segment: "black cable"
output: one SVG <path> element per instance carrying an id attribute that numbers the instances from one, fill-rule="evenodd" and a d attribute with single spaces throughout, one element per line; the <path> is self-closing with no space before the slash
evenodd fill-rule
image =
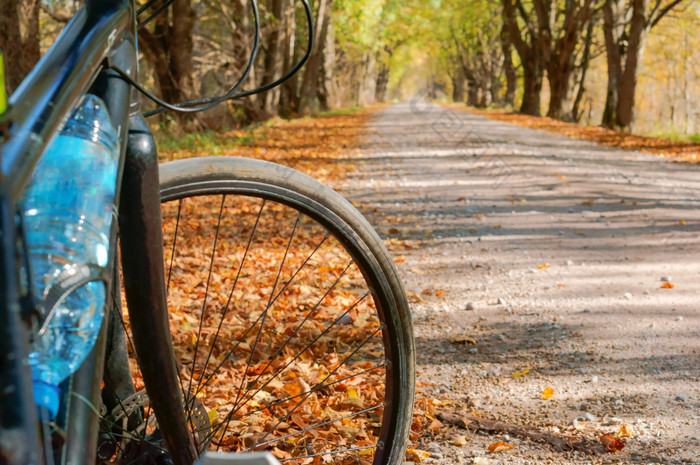
<path id="1" fill-rule="evenodd" d="M 174 2 L 174 0 L 165 0 L 163 4 L 153 13 L 147 18 L 143 21 L 139 22 L 136 29 L 140 29 L 146 25 Z M 143 11 L 147 8 L 156 3 L 153 0 L 148 3 L 141 8 L 137 14 L 137 16 Z"/>
<path id="2" fill-rule="evenodd" d="M 195 107 L 184 107 L 183 104 L 171 104 L 157 97 L 137 83 L 125 72 L 116 66 L 111 67 L 114 71 L 121 75 L 124 79 L 147 97 L 161 106 L 160 111 L 171 110 L 186 113 L 192 113 L 206 110 L 225 100 L 229 99 L 242 84 L 248 76 L 254 63 L 259 45 L 260 27 L 259 14 L 257 0 L 250 0 L 253 7 L 253 11 L 255 26 L 255 34 L 252 52 L 244 73 L 234 87 L 229 90 L 226 94 L 216 98 L 216 101 L 209 104 Z"/>
<path id="3" fill-rule="evenodd" d="M 311 8 L 307 0 L 302 0 L 305 10 L 308 26 L 308 42 L 305 54 L 292 68 L 289 72 L 277 80 L 253 90 L 235 93 L 248 76 L 256 58 L 260 33 L 259 14 L 256 0 L 251 0 L 254 11 L 256 33 L 252 53 L 245 71 L 235 86 L 223 95 L 173 104 L 168 103 L 157 97 L 137 83 L 125 71 L 113 66 L 112 69 L 119 74 L 130 84 L 147 97 L 162 106 L 157 109 L 144 113 L 146 117 L 161 113 L 167 110 L 188 113 L 203 111 L 213 107 L 224 101 L 261 93 L 277 86 L 286 81 L 298 71 L 309 59 L 313 45 L 313 21 Z"/>

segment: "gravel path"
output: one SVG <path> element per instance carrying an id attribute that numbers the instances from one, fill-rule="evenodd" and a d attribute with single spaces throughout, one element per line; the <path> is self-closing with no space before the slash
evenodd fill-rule
<path id="1" fill-rule="evenodd" d="M 495 434 L 475 434 L 450 426 L 441 439 L 414 445 L 432 454 L 426 461 L 439 464 L 644 463 L 700 463 L 700 167 L 672 163 L 649 155 L 621 151 L 490 120 L 469 113 L 447 110 L 423 100 L 413 100 L 381 110 L 370 123 L 364 144 L 352 155 L 355 170 L 340 188 L 368 217 L 387 240 L 412 301 L 418 357 L 418 369 L 424 397 L 439 399 L 447 410 L 459 409 L 542 431 L 596 440 L 599 434 L 617 432 L 624 423 L 637 434 L 625 439 L 627 455 L 592 448 L 590 452 L 559 453 L 521 438 Z M 500 440 L 515 446 L 511 451 L 489 454 L 487 446 Z M 467 445 L 453 445 L 448 440 L 464 434 Z M 544 401 L 541 396 L 545 387 L 553 387 L 554 397 Z"/>

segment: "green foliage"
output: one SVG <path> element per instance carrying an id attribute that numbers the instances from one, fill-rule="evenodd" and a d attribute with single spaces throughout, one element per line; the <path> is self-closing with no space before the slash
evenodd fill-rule
<path id="1" fill-rule="evenodd" d="M 233 134 L 229 132 L 222 133 L 214 131 L 200 131 L 177 136 L 161 132 L 156 134 L 157 144 L 160 150 L 164 152 L 179 151 L 184 153 L 201 152 L 205 152 L 209 155 L 222 155 L 227 151 L 242 145 L 252 145 L 262 137 L 264 131 L 258 130 L 250 133 L 245 133 L 241 135 Z"/>

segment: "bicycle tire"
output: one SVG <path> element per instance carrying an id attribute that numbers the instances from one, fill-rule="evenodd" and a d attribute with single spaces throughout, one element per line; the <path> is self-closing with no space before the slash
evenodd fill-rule
<path id="1" fill-rule="evenodd" d="M 205 157 L 164 163 L 159 170 L 164 222 L 165 264 L 175 356 L 181 376 L 180 387 L 191 429 L 202 430 L 209 420 L 210 433 L 194 435 L 200 453 L 205 447 L 234 452 L 270 449 L 282 462 L 393 465 L 402 463 L 410 429 L 414 390 L 415 359 L 411 319 L 405 295 L 392 261 L 380 238 L 357 210 L 339 194 L 310 177 L 283 166 L 258 160 L 229 157 Z M 269 261 L 269 271 L 245 269 L 246 261 L 261 264 L 270 253 L 282 259 Z M 211 252 L 201 254 L 200 240 L 213 232 Z M 222 245 L 237 232 L 246 232 L 236 247 Z M 268 301 L 257 316 L 254 297 L 262 293 Z M 325 352 L 326 365 L 317 358 L 303 359 L 316 349 Z M 193 237 L 184 238 L 183 226 L 192 228 Z M 233 381 L 215 384 L 223 373 Z M 216 373 L 207 372 L 213 356 Z M 232 324 L 234 337 L 223 337 Z M 382 401 L 378 403 L 378 388 L 384 388 Z M 221 401 L 235 396 L 234 406 Z M 257 255 L 258 236 L 270 240 L 261 242 Z M 310 418 L 319 418 L 318 425 L 310 425 Z M 212 310 L 218 304 L 219 321 Z M 233 296 L 242 287 L 246 294 Z M 193 296 L 202 298 L 194 302 L 186 300 Z M 245 332 L 243 322 L 252 322 Z M 226 269 L 226 258 L 234 264 Z M 307 289 L 316 283 L 320 289 Z M 244 355 L 231 356 L 235 350 Z"/>

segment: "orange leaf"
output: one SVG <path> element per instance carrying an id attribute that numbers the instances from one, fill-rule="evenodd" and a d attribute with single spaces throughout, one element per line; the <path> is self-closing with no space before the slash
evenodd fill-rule
<path id="1" fill-rule="evenodd" d="M 435 293 L 436 296 L 442 296 L 444 295 L 444 291 L 442 290 L 436 290 Z"/>
<path id="2" fill-rule="evenodd" d="M 388 232 L 391 234 L 398 234 L 400 231 L 396 228 L 390 228 Z"/>
<path id="3" fill-rule="evenodd" d="M 498 441 L 498 442 L 491 444 L 488 448 L 488 452 L 493 453 L 500 452 L 512 449 L 515 447 L 511 445 L 503 442 L 502 441 Z"/>
<path id="4" fill-rule="evenodd" d="M 554 394 L 554 392 L 553 388 L 549 387 L 546 387 L 541 395 L 542 399 L 547 400 L 551 398 Z"/>
<path id="5" fill-rule="evenodd" d="M 674 285 L 669 282 L 663 282 L 665 283 L 661 285 L 661 288 L 666 289 L 671 289 L 675 287 Z"/>
<path id="6" fill-rule="evenodd" d="M 620 440 L 616 438 L 610 434 L 602 434 L 604 435 L 599 435 L 599 439 L 603 446 L 607 449 L 612 452 L 620 452 L 626 445 Z"/>
<path id="7" fill-rule="evenodd" d="M 550 266 L 550 264 L 548 263 L 543 263 L 545 264 L 538 265 L 539 270 L 540 269 L 549 268 Z"/>

